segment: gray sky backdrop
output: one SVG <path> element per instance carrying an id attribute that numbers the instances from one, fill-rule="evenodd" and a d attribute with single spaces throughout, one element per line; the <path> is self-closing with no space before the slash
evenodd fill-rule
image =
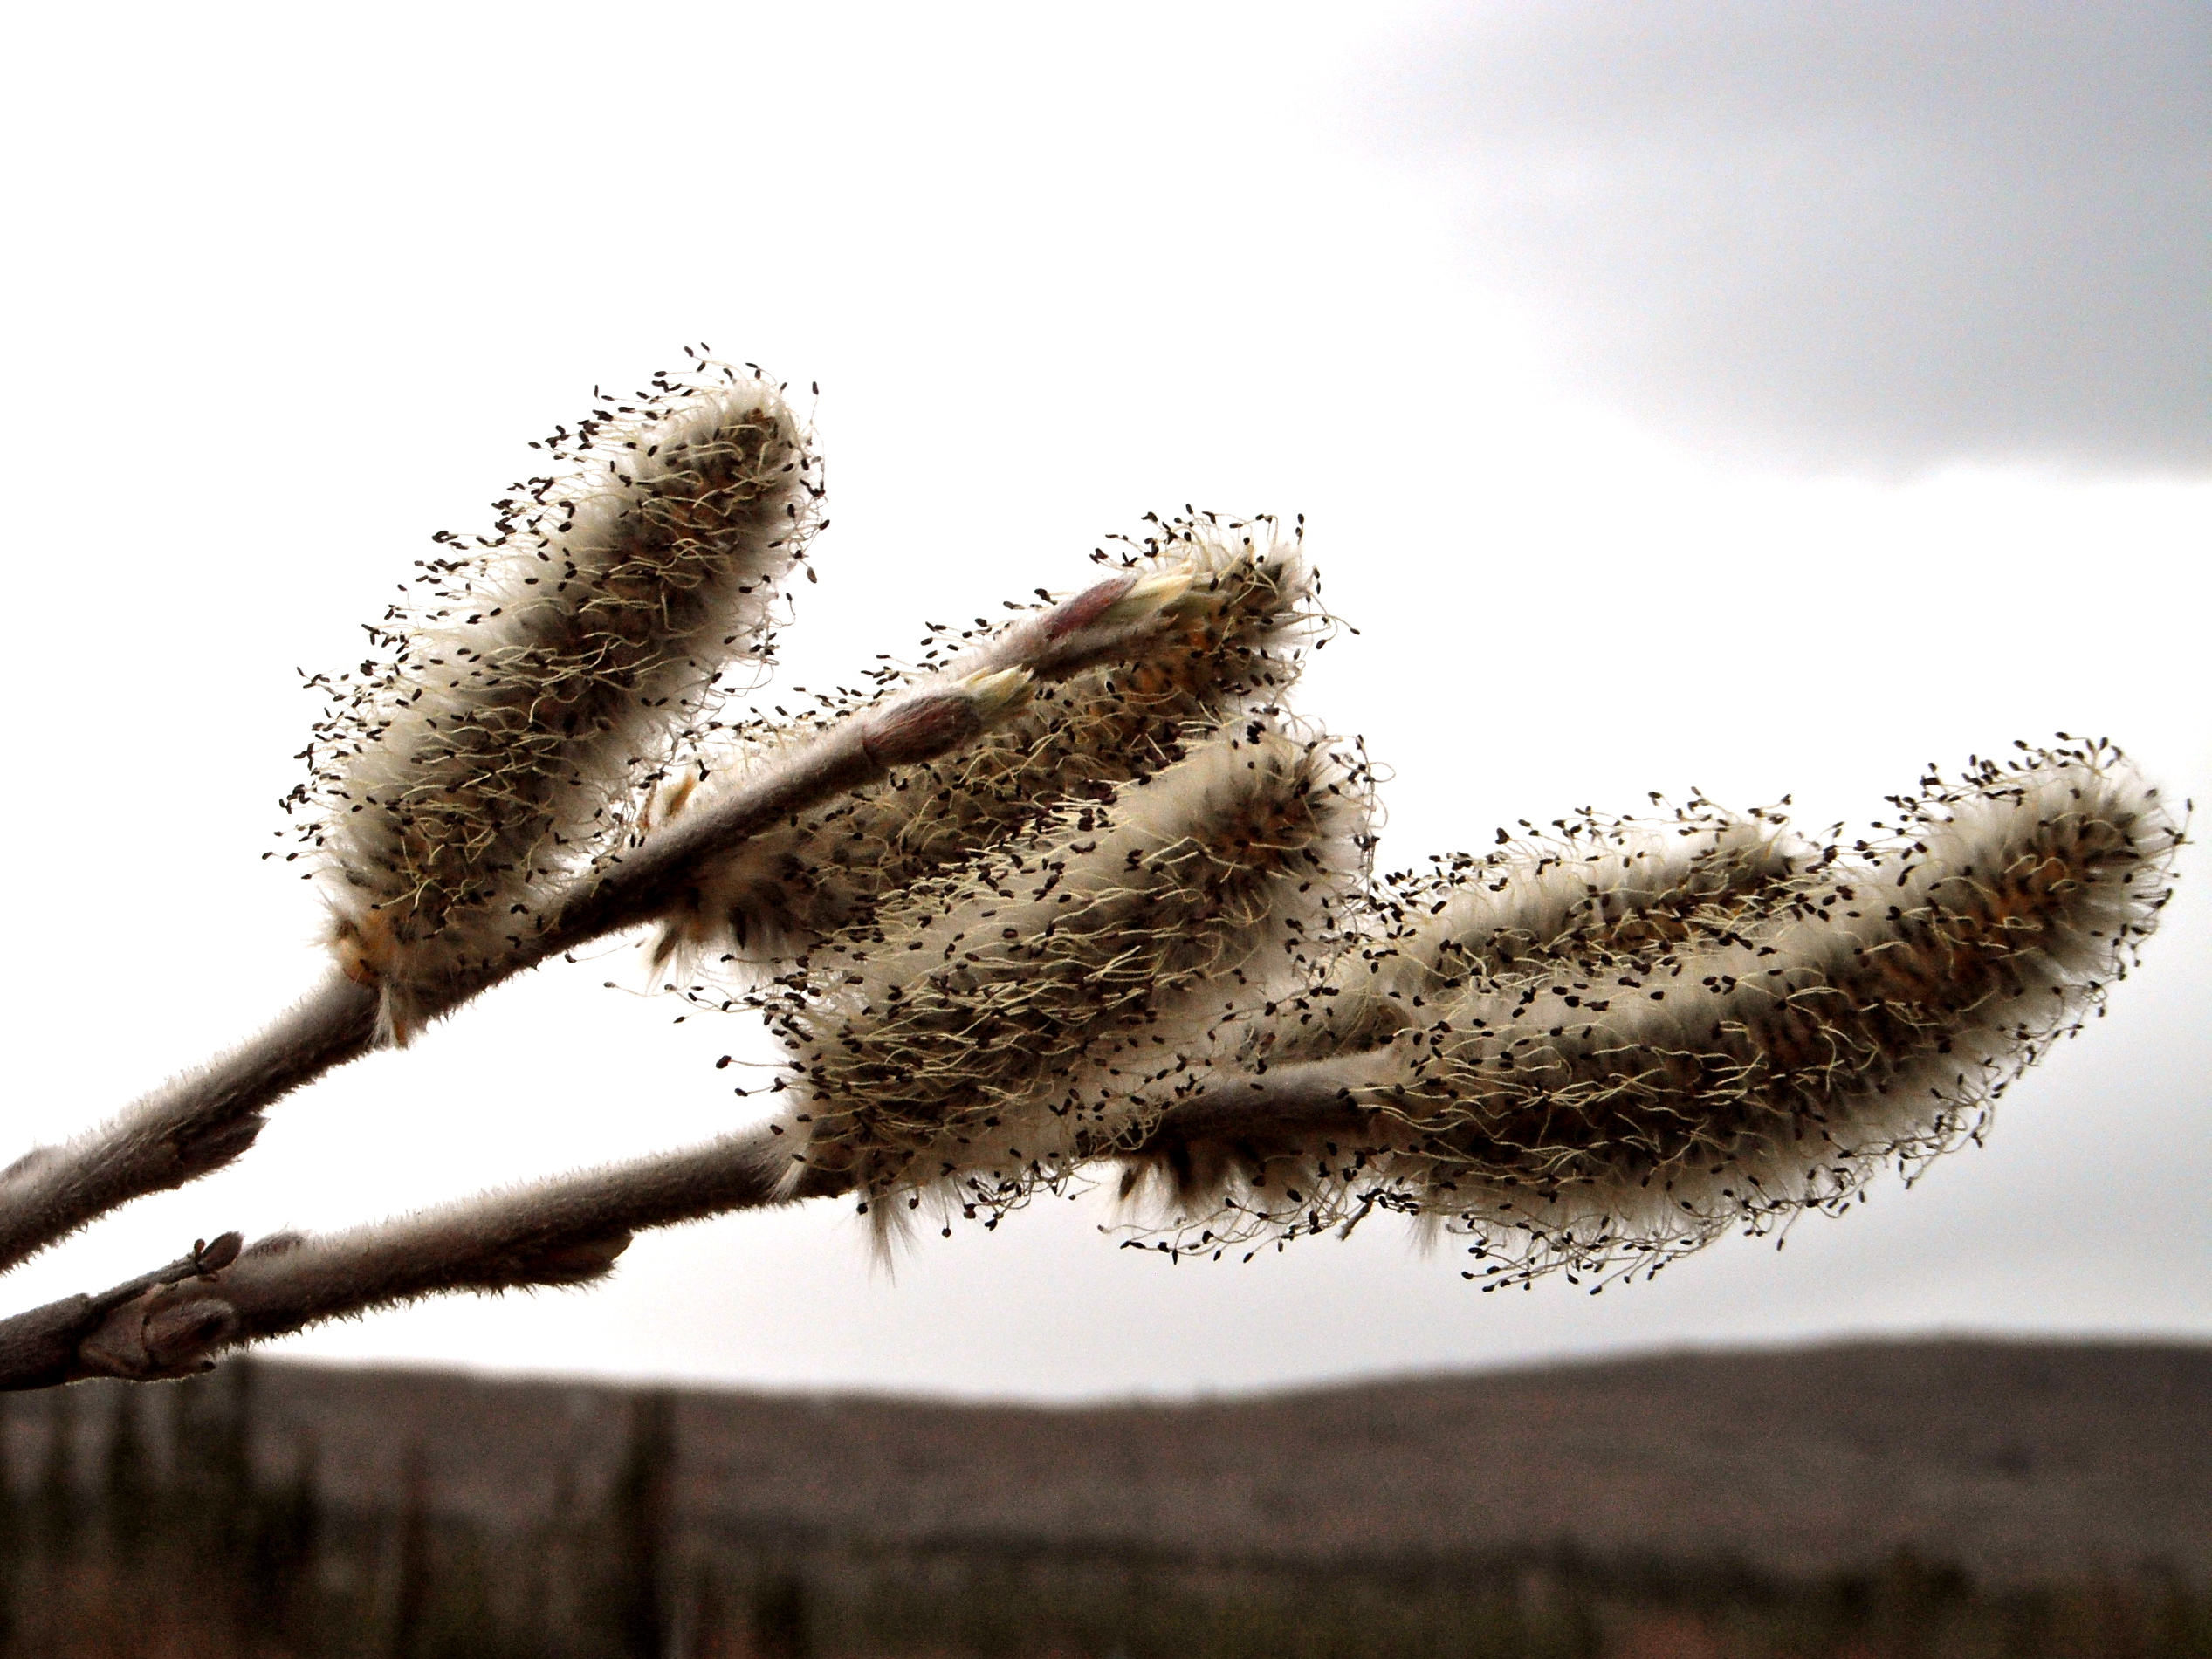
<path id="1" fill-rule="evenodd" d="M 1494 824 L 1698 787 L 1743 805 L 1794 793 L 1808 823 L 1869 817 L 1923 765 L 2063 729 L 2114 736 L 2182 794 L 2212 778 L 2206 682 L 2206 13 L 2202 7 L 1714 4 L 1038 8 L 497 7 L 49 9 L 20 29 L 4 69 L 6 551 L 15 607 L 1 735 L 19 865 L 7 963 L 8 1133 L 23 1144 L 77 1128 L 277 1008 L 315 971 L 315 904 L 269 848 L 312 709 L 293 671 L 344 662 L 434 529 L 475 529 L 536 435 L 702 340 L 821 391 L 834 519 L 787 643 L 787 685 L 910 645 L 921 625 L 1084 579 L 1089 548 L 1153 507 L 1306 512 L 1332 606 L 1362 628 L 1323 654 L 1302 699 L 1392 767 L 1385 861 L 1487 842 Z M 432 1306 L 299 1339 L 293 1351 L 568 1370 L 1052 1396 L 1219 1388 L 1636 1347 L 1927 1327 L 2212 1333 L 2212 916 L 2195 853 L 2170 926 L 2102 1022 L 2009 1098 L 1993 1144 L 1772 1247 L 1732 1240 L 1644 1287 L 1484 1297 L 1383 1229 L 1236 1267 L 1167 1265 L 1114 1250 L 1098 1207 L 1053 1203 L 871 1272 L 861 1230 L 835 1208 L 738 1218 L 642 1241 L 598 1293 Z M 737 1021 L 674 1020 L 619 952 L 505 990 L 407 1053 L 376 1057 L 292 1101 L 238 1169 L 137 1206 L 10 1279 L 17 1304 L 112 1281 L 228 1226 L 328 1225 L 712 1132 L 742 1117 L 715 1055 L 765 1052 Z"/>
<path id="2" fill-rule="evenodd" d="M 2067 0 L 1863 0 L 1852 4 L 1763 0 L 1539 0 L 1471 8 L 1426 25 L 1425 47 L 1371 106 L 1386 143 L 1463 204 L 1474 267 L 1502 291 L 1532 305 L 1575 378 L 1650 421 L 1756 454 L 1904 473 L 1962 460 L 2030 461 L 2082 470 L 2202 474 L 2212 457 L 2212 9 L 2195 0 L 2084 5 Z"/>

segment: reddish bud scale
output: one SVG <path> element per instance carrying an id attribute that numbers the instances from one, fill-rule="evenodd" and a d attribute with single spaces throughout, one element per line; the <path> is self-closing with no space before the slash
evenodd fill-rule
<path id="1" fill-rule="evenodd" d="M 751 844 L 711 868 L 663 943 L 664 956 L 682 947 L 718 948 L 753 966 L 793 957 L 841 929 L 863 926 L 876 906 L 903 888 L 997 845 L 1034 820 L 1040 808 L 1072 799 L 1099 803 L 1177 761 L 1190 741 L 1279 703 L 1296 679 L 1301 640 L 1322 626 L 1302 558 L 1264 521 L 1251 524 L 1178 524 L 1147 548 L 1137 567 L 988 639 L 942 668 L 948 676 L 1023 665 L 1041 677 L 1031 703 L 974 739 Z M 1157 610 L 1126 623 L 1105 623 L 1144 581 L 1188 572 L 1193 579 Z M 1070 662 L 1089 663 L 1057 683 L 1041 682 Z M 760 764 L 774 764 L 774 739 L 766 739 Z M 743 779 L 742 761 L 720 774 Z"/>

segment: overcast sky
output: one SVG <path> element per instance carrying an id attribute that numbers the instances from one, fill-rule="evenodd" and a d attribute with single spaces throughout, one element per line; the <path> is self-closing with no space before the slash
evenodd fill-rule
<path id="1" fill-rule="evenodd" d="M 270 848 L 313 709 L 294 673 L 343 663 L 436 529 L 475 530 L 538 434 L 703 341 L 820 392 L 833 519 L 787 643 L 788 683 L 910 645 L 922 622 L 1085 579 L 1087 551 L 1153 508 L 1306 513 L 1332 606 L 1361 628 L 1316 663 L 1302 700 L 1391 767 L 1386 862 L 1487 842 L 1495 823 L 1699 787 L 1743 806 L 1794 792 L 1809 824 L 1870 817 L 1921 768 L 2060 729 L 2111 734 L 2181 793 L 2207 792 L 2205 51 L 2202 8 L 1806 6 L 771 9 L 656 6 L 649 27 L 595 8 L 50 9 L 16 36 L 5 69 L 7 548 L 17 619 L 0 672 L 19 879 L 8 978 L 9 1133 L 24 1146 L 85 1124 L 273 1011 L 317 974 L 315 903 Z M 2195 854 L 2171 922 L 2106 1019 L 2009 1097 L 1993 1143 L 1772 1247 L 1732 1240 L 1642 1287 L 1483 1297 L 1382 1230 L 1239 1267 L 1169 1266 L 1114 1249 L 1096 1208 L 1053 1203 L 871 1272 L 862 1231 L 836 1207 L 738 1218 L 642 1241 L 595 1293 L 438 1305 L 299 1338 L 288 1351 L 543 1369 L 1051 1396 L 1233 1388 L 1666 1344 L 1940 1328 L 2212 1333 L 2212 920 Z M 407 1053 L 376 1056 L 284 1105 L 252 1158 L 214 1180 L 138 1205 L 10 1280 L 17 1306 L 113 1281 L 227 1227 L 327 1226 L 727 1128 L 745 1113 L 711 1060 L 759 1037 L 601 984 L 641 977 L 624 954 L 505 988 Z"/>
<path id="2" fill-rule="evenodd" d="M 1384 142 L 1454 202 L 1465 216 L 1471 264 L 1500 295 L 1533 310 L 1572 377 L 1652 422 L 1755 454 L 1907 473 L 1960 460 L 2037 462 L 2085 470 L 2202 474 L 2212 459 L 2212 10 L 2198 0 L 2082 5 L 2076 0 L 1868 0 L 1851 4 L 1755 0 L 1535 0 L 1465 8 L 1423 26 L 1424 49 L 1380 83 L 1369 108 Z"/>

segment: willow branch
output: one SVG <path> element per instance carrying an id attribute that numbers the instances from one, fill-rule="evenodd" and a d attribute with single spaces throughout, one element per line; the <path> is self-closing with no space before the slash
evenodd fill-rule
<path id="1" fill-rule="evenodd" d="M 374 1035 L 376 992 L 334 974 L 254 1038 L 210 1064 L 174 1079 L 110 1120 L 64 1143 L 35 1148 L 0 1173 L 0 1271 L 15 1265 L 134 1197 L 181 1186 L 229 1164 L 251 1147 L 264 1126 L 265 1108 L 303 1083 L 367 1052 Z"/>
<path id="2" fill-rule="evenodd" d="M 1847 1197 L 1876 1161 L 1934 1155 L 1965 1132 L 1961 1121 L 2101 1001 L 2167 902 L 2180 826 L 2151 790 L 2101 751 L 2038 757 L 2017 770 L 1980 772 L 1864 865 L 1823 864 L 1750 931 L 1670 950 L 1556 1025 L 1515 1036 L 1516 1014 L 1541 987 L 1474 983 L 1427 1009 L 1412 1037 L 1287 1064 L 1205 1069 L 1135 1132 L 1106 1121 L 1067 1145 L 1066 1165 L 1118 1158 L 1133 1178 L 1154 1171 L 1206 1213 L 1242 1213 L 1199 1244 L 1356 1222 L 1373 1207 L 1456 1213 L 1484 1256 L 1501 1233 L 1527 1242 L 1496 1267 L 1501 1284 L 1638 1250 L 1644 1261 L 1697 1247 L 1728 1227 Z M 0 1387 L 38 1387 L 93 1375 L 149 1380 L 204 1368 L 222 1350 L 367 1309 L 443 1293 L 581 1284 L 604 1276 L 637 1230 L 868 1186 L 866 1175 L 814 1157 L 793 1117 L 687 1151 L 602 1169 L 320 1239 L 279 1236 L 232 1258 L 235 1237 L 97 1298 L 73 1297 L 0 1325 Z M 1580 1212 L 1549 1213 L 1590 1192 L 1618 1218 L 1590 1236 Z"/>
<path id="3" fill-rule="evenodd" d="M 443 1294 L 582 1285 L 605 1277 L 636 1232 L 835 1191 L 835 1181 L 817 1179 L 796 1190 L 782 1179 L 790 1163 L 775 1131 L 759 1128 L 684 1149 L 487 1194 L 452 1205 L 326 1236 L 274 1235 L 240 1251 L 231 1234 L 213 1249 L 94 1298 L 73 1297 L 0 1323 L 0 1388 L 40 1388 L 98 1375 L 147 1381 L 204 1371 L 222 1352 L 334 1319 Z"/>
<path id="4" fill-rule="evenodd" d="M 813 737 L 770 757 L 756 773 L 603 864 L 553 906 L 546 923 L 503 959 L 417 992 L 420 1011 L 435 1018 L 553 956 L 654 921 L 684 889 L 700 864 L 726 854 L 754 836 L 908 766 L 943 756 L 974 739 L 1020 688 L 995 677 L 1018 672 L 1037 680 L 1060 680 L 1102 661 L 1140 653 L 1153 635 L 1157 605 L 1130 602 L 1138 578 L 1121 574 L 1023 620 L 953 666 L 877 704 L 853 711 Z M 335 974 L 254 1038 L 211 1064 L 181 1075 L 100 1125 L 65 1143 L 35 1148 L 0 1174 L 0 1272 L 5 1271 L 134 1198 L 181 1186 L 225 1166 L 249 1150 L 264 1126 L 265 1110 L 289 1093 L 377 1046 L 379 988 Z"/>
<path id="5" fill-rule="evenodd" d="M 790 1141 L 780 1124 L 738 1132 L 695 1147 L 485 1194 L 438 1209 L 329 1235 L 276 1234 L 242 1250 L 235 1232 L 97 1296 L 74 1295 L 0 1322 L 0 1391 L 40 1388 L 97 1376 L 151 1381 L 206 1370 L 222 1353 L 337 1319 L 438 1295 L 586 1285 L 607 1276 L 636 1233 L 735 1212 L 847 1193 L 851 1179 L 837 1170 L 793 1166 Z M 1169 1112 L 1136 1152 L 1158 1157 L 1179 1139 L 1254 1141 L 1372 1116 L 1346 1101 L 1342 1068 L 1311 1063 L 1258 1074 L 1226 1074 Z M 1100 1148 L 1102 1155 L 1127 1155 L 1130 1148 Z"/>
<path id="6" fill-rule="evenodd" d="M 58 1386 L 87 1375 L 79 1359 L 80 1347 L 114 1310 L 158 1289 L 210 1274 L 236 1259 L 241 1243 L 240 1234 L 228 1233 L 213 1241 L 196 1241 L 192 1250 L 175 1261 L 96 1295 L 73 1295 L 0 1322 L 0 1390 L 17 1391 Z"/>
<path id="7" fill-rule="evenodd" d="M 680 1150 L 509 1189 L 387 1222 L 323 1236 L 274 1235 L 242 1250 L 235 1232 L 98 1295 L 73 1295 L 0 1322 L 0 1390 L 40 1389 L 99 1375 L 148 1381 L 206 1370 L 221 1353 L 330 1320 L 437 1295 L 583 1285 L 605 1277 L 636 1233 L 742 1210 L 845 1193 L 850 1180 L 834 1169 L 793 1169 L 790 1145 L 780 1127 L 762 1127 Z M 1305 1128 L 1361 1109 L 1345 1105 L 1337 1072 L 1312 1065 L 1225 1078 L 1170 1112 L 1141 1150 L 1155 1155 L 1176 1137 L 1265 1136 L 1268 1127 Z"/>

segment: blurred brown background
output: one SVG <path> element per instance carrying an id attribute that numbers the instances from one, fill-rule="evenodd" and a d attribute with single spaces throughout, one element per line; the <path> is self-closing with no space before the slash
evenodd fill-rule
<path id="1" fill-rule="evenodd" d="M 2200 1346 L 1927 1341 L 1666 1357 L 1347 1387 L 1208 1402 L 1061 1408 L 655 1389 L 241 1361 L 183 1386 L 91 1387 L 12 1399 L 8 1409 L 10 1655 L 518 1655 L 1126 1656 L 2125 1655 L 2212 1655 L 2212 1349 Z"/>

